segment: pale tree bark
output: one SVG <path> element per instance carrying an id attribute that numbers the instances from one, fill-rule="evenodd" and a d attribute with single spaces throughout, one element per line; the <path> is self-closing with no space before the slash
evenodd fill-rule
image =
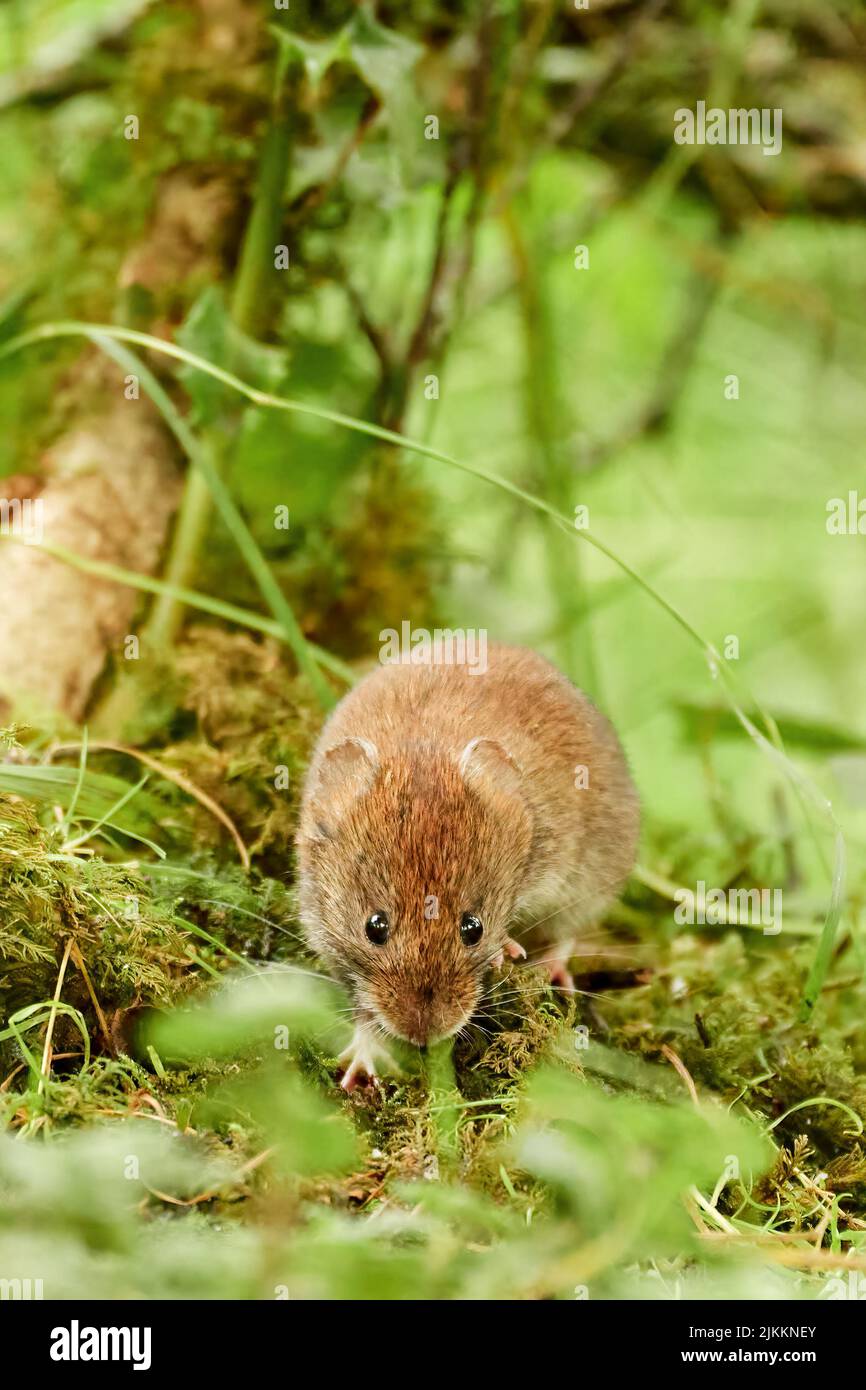
<path id="1" fill-rule="evenodd" d="M 25 491 L 31 499 L 29 511 L 17 513 L 27 521 L 32 544 L 4 542 L 0 557 L 0 703 L 8 714 L 57 712 L 79 721 L 110 652 L 124 657 L 124 639 L 130 634 L 139 599 L 137 591 L 84 574 L 38 549 L 39 537 L 87 557 L 151 574 L 158 565 L 179 492 L 179 477 L 169 439 L 145 400 L 124 400 L 121 379 L 108 383 L 115 400 L 103 413 L 65 433 L 45 456 L 47 480 L 0 480 L 0 489 L 8 501 L 21 500 Z M 15 530 L 15 516 L 10 514 L 10 529 Z"/>
<path id="2" fill-rule="evenodd" d="M 31 501 L 30 520 L 41 517 L 42 539 L 87 557 L 151 575 L 158 570 L 182 487 L 174 442 L 146 398 L 126 399 L 122 373 L 89 351 L 71 370 L 73 385 L 89 403 L 89 414 L 63 432 L 34 467 L 38 477 L 0 479 L 0 499 L 14 504 Z M 0 540 L 0 718 L 59 715 L 81 721 L 109 655 L 125 657 L 124 639 L 131 634 L 141 598 L 136 590 L 80 572 L 38 548 Z M 150 227 L 124 258 L 118 278 L 122 289 L 136 284 L 158 296 L 161 288 L 221 278 L 229 245 L 235 240 L 239 191 L 223 174 L 191 168 L 168 172 L 157 189 Z M 156 321 L 151 331 L 168 336 L 174 325 Z M 15 517 L 6 510 L 7 525 L 14 538 Z"/>
<path id="3" fill-rule="evenodd" d="M 0 479 L 0 499 L 41 502 L 44 540 L 96 560 L 151 574 L 159 571 L 183 483 L 174 440 L 146 399 L 126 400 L 120 371 L 89 348 L 72 367 L 67 383 L 83 403 L 73 425 L 59 424 L 56 440 L 44 456 L 23 461 L 21 469 L 39 476 Z M 108 658 L 124 658 L 124 643 L 143 607 L 138 590 L 88 575 L 37 549 L 0 538 L 0 718 L 56 715 L 77 721 L 85 717 Z M 213 161 L 181 164 L 163 174 L 155 188 L 149 225 L 125 250 L 116 280 L 124 295 L 134 287 L 154 303 L 149 329 L 158 336 L 171 337 L 190 302 L 205 284 L 223 281 L 236 256 L 243 212 L 245 171 Z M 261 7 L 257 0 L 192 0 L 188 8 L 192 26 L 177 57 L 178 73 L 187 72 L 199 96 L 211 89 L 216 104 L 230 82 L 249 83 L 261 38 Z M 172 70 L 169 101 L 177 99 L 179 79 Z"/>

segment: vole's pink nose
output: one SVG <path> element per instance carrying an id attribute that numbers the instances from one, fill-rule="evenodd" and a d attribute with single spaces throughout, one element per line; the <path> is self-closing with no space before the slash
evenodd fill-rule
<path id="1" fill-rule="evenodd" d="M 396 997 L 392 995 L 383 1009 L 383 1016 L 391 1031 L 411 1044 L 420 1048 L 427 1047 L 441 1038 L 448 1036 L 465 1020 L 466 1014 L 456 1006 L 445 1005 L 431 987 L 414 988 L 410 985 Z"/>
<path id="2" fill-rule="evenodd" d="M 409 1039 L 412 1044 L 421 1047 L 426 1047 L 429 1039 L 429 1023 L 427 1019 L 417 1016 L 412 1022 L 409 1032 Z"/>
<path id="3" fill-rule="evenodd" d="M 407 1037 L 412 1044 L 419 1047 L 425 1047 L 430 1040 L 432 1029 L 433 991 L 429 983 L 412 989 L 405 1001 L 404 1016 Z"/>

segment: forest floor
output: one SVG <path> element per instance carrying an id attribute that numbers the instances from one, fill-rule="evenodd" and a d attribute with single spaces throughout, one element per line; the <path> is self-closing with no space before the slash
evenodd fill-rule
<path id="1" fill-rule="evenodd" d="M 13 1195 L 0 1226 L 0 1253 L 8 1260 L 51 1236 L 65 1255 L 50 1257 L 60 1287 L 80 1269 L 96 1297 L 106 1279 L 152 1296 L 187 1279 L 214 1279 L 213 1296 L 349 1296 L 375 1278 L 381 1296 L 518 1296 L 670 1296 L 677 1290 L 760 1296 L 831 1296 L 848 1247 L 859 1271 L 866 1223 L 865 1094 L 856 1001 L 862 969 L 856 937 L 841 936 L 828 985 L 810 1019 L 802 1022 L 802 991 L 820 926 L 793 922 L 783 944 L 754 926 L 687 928 L 675 924 L 671 896 L 692 847 L 653 834 L 653 873 L 639 870 L 618 907 L 575 962 L 578 993 L 564 998 L 530 962 L 501 971 L 479 1024 L 453 1048 L 400 1052 L 403 1072 L 346 1096 L 335 1060 L 348 1030 L 347 1011 L 300 940 L 291 875 L 297 788 L 319 717 L 272 645 L 210 627 L 192 628 L 149 705 L 148 763 L 114 749 L 55 747 L 33 730 L 19 730 L 0 782 L 0 872 L 4 902 L 0 1112 L 8 1135 L 0 1149 L 0 1174 Z M 144 1149 L 134 1203 L 104 1175 L 116 1136 L 126 1159 Z M 245 1250 L 230 1278 L 211 1250 L 227 1226 Z M 145 1278 L 133 1254 L 169 1226 L 173 1233 Z M 50 1137 L 27 1174 L 13 1137 Z M 154 1133 L 187 1136 L 188 1157 L 148 1148 Z M 72 1208 L 60 1201 L 73 1177 L 80 1185 Z"/>

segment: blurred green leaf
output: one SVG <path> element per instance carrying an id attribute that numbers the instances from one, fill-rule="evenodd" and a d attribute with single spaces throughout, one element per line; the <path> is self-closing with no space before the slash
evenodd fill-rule
<path id="1" fill-rule="evenodd" d="M 141 1119 L 107 1125 L 94 1123 L 86 1130 L 69 1132 L 46 1144 L 24 1144 L 0 1135 L 0 1185 L 5 1196 L 0 1211 L 0 1228 L 31 1223 L 42 1230 L 55 1225 L 69 1232 L 77 1232 L 88 1246 L 120 1249 L 132 1241 L 138 1205 L 154 1189 L 183 1201 L 210 1188 L 221 1189 L 234 1181 L 234 1168 L 227 1160 L 213 1158 L 194 1140 L 175 1141 Z"/>
<path id="2" fill-rule="evenodd" d="M 350 1171 L 359 1158 L 359 1144 L 351 1123 L 335 1099 L 327 1100 L 289 1066 L 272 1061 L 252 1074 L 218 1088 L 196 1111 L 196 1120 L 203 1116 L 211 1125 L 237 1116 L 238 1112 L 251 1119 L 264 1138 L 264 1143 L 273 1150 L 270 1160 L 273 1167 L 282 1174 L 299 1176 L 332 1175 Z"/>
<path id="3" fill-rule="evenodd" d="M 57 73 L 77 62 L 92 48 L 107 37 L 119 34 L 152 0 L 11 0 L 0 12 L 0 106 L 7 104 L 46 82 Z"/>
<path id="4" fill-rule="evenodd" d="M 338 989 L 324 977 L 302 969 L 287 966 L 258 971 L 248 976 L 233 976 L 221 987 L 191 1007 L 154 1019 L 148 1035 L 165 1061 L 178 1054 L 186 1058 L 224 1057 L 262 1045 L 284 1051 L 294 1036 L 328 1028 L 337 1021 Z"/>
<path id="5" fill-rule="evenodd" d="M 197 299 L 177 334 L 177 342 L 187 350 L 228 371 L 235 373 L 259 389 L 275 392 L 283 381 L 287 370 L 287 356 L 282 350 L 263 345 L 239 330 L 230 317 L 222 291 L 217 286 L 208 286 Z M 193 424 L 198 427 L 213 423 L 237 407 L 237 395 L 222 383 L 198 369 L 185 365 L 179 372 L 193 403 Z"/>
<path id="6" fill-rule="evenodd" d="M 733 1157 L 743 1177 L 764 1171 L 771 1161 L 773 1148 L 754 1126 L 743 1123 L 712 1102 L 698 1109 L 688 1104 L 661 1104 L 633 1096 L 610 1094 L 562 1069 L 545 1066 L 532 1075 L 527 1086 L 526 1109 L 513 1144 L 514 1157 L 521 1167 L 549 1185 L 587 1238 L 616 1236 L 624 1244 L 618 1255 L 640 1257 L 652 1248 L 673 1250 L 691 1242 L 690 1224 L 682 1204 L 682 1195 L 693 1185 L 713 1187 Z"/>
<path id="7" fill-rule="evenodd" d="M 787 745 L 819 752 L 836 752 L 866 749 L 866 737 L 825 721 L 790 715 L 774 714 L 771 710 L 783 741 Z M 728 707 L 713 703 L 679 700 L 675 707 L 679 715 L 684 736 L 692 742 L 707 742 L 716 737 L 742 739 L 742 725 Z M 752 713 L 753 720 L 760 717 Z"/>
<path id="8" fill-rule="evenodd" d="M 331 66 L 338 61 L 347 61 L 349 57 L 348 26 L 344 26 L 332 37 L 325 39 L 307 39 L 290 28 L 274 25 L 272 29 L 286 55 L 300 57 L 307 80 L 313 87 L 317 87 Z"/>
<path id="9" fill-rule="evenodd" d="M 404 169 L 408 169 L 413 153 L 418 151 L 421 132 L 420 111 L 412 79 L 414 69 L 424 51 L 422 46 L 404 35 L 379 23 L 366 6 L 360 6 L 349 22 L 330 39 L 320 40 L 306 39 L 281 26 L 273 29 L 287 54 L 297 55 L 303 63 L 308 80 L 315 88 L 335 63 L 344 63 L 351 67 L 382 104 L 386 112 L 392 137 L 399 152 Z"/>
<path id="10" fill-rule="evenodd" d="M 399 108 L 405 101 L 412 71 L 424 52 L 423 46 L 380 24 L 366 6 L 360 6 L 347 27 L 349 52 L 358 71 L 370 87 L 385 103 Z"/>

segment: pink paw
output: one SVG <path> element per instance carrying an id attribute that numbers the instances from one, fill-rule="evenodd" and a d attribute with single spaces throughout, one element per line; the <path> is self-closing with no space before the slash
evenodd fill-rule
<path id="1" fill-rule="evenodd" d="M 348 1093 L 352 1092 L 360 1085 L 370 1085 L 377 1088 L 380 1084 L 377 1068 L 377 1060 L 391 1069 L 396 1069 L 396 1065 L 387 1050 L 373 1040 L 370 1035 L 363 1027 L 358 1026 L 349 1045 L 338 1057 L 338 1064 L 345 1069 L 340 1083 L 342 1089 Z"/>
<path id="2" fill-rule="evenodd" d="M 527 954 L 526 950 L 522 945 L 511 938 L 507 936 L 503 950 L 497 953 L 493 958 L 492 962 L 497 968 L 501 968 L 504 962 L 504 956 L 507 955 L 510 959 L 515 960 L 526 959 Z"/>
<path id="3" fill-rule="evenodd" d="M 576 987 L 574 978 L 568 967 L 567 960 L 555 960 L 548 963 L 546 967 L 550 983 L 554 988 L 558 988 L 567 993 L 576 993 Z"/>

